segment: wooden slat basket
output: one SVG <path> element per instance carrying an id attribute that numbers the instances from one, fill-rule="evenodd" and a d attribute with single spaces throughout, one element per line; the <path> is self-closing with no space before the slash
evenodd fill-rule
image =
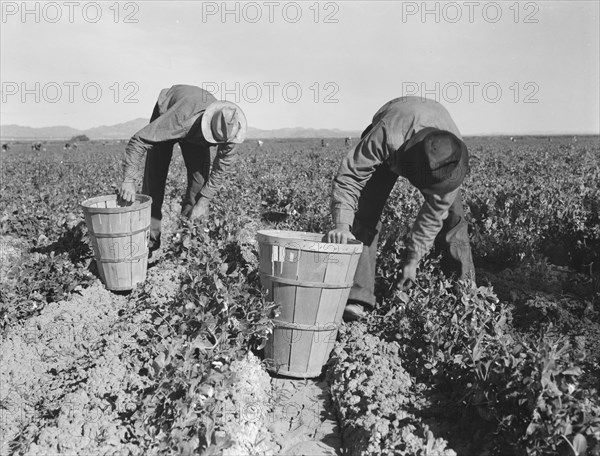
<path id="1" fill-rule="evenodd" d="M 109 290 L 131 290 L 139 283 L 145 281 L 147 269 L 148 255 L 148 243 L 150 228 L 150 212 L 152 200 L 150 196 L 138 194 L 134 203 L 130 206 L 118 206 L 116 195 L 101 196 L 89 199 L 81 203 L 94 251 L 96 262 L 101 279 Z"/>
<path id="2" fill-rule="evenodd" d="M 274 330 L 265 347 L 265 358 L 269 360 L 272 372 L 292 377 L 307 378 L 319 376 L 332 350 L 363 246 L 358 240 L 347 244 L 322 243 L 323 234 L 290 231 L 264 230 L 257 233 L 259 247 L 261 284 L 273 301 L 280 305 L 280 314 L 274 322 Z"/>

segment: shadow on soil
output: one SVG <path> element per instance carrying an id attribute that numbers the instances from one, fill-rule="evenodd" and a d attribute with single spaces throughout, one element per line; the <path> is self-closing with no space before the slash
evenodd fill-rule
<path id="1" fill-rule="evenodd" d="M 72 263 L 79 263 L 87 259 L 92 258 L 93 254 L 89 246 L 87 235 L 87 230 L 84 221 L 64 231 L 60 237 L 54 242 L 42 247 L 35 247 L 30 251 L 34 253 L 51 254 L 49 253 L 60 254 L 67 253 Z"/>

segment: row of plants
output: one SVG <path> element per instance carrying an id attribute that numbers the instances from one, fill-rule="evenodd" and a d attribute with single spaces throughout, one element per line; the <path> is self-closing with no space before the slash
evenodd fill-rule
<path id="1" fill-rule="evenodd" d="M 478 271 L 479 282 L 500 287 L 503 300 L 499 300 L 494 289 L 465 283 L 458 287 L 445 278 L 432 254 L 420 268 L 417 284 L 407 291 L 396 290 L 406 238 L 420 205 L 418 192 L 403 182 L 399 182 L 383 215 L 383 231 L 380 239 L 376 294 L 380 303 L 368 320 L 366 329 L 352 325 L 343 335 L 330 362 L 329 375 L 332 377 L 332 394 L 353 454 L 385 454 L 388 447 L 399 454 L 417 441 L 412 454 L 443 454 L 446 443 L 459 454 L 513 455 L 600 454 L 600 398 L 598 397 L 598 334 L 600 333 L 600 296 L 596 281 L 599 249 L 598 182 L 600 181 L 598 148 L 560 144 L 550 151 L 540 148 L 506 150 L 501 152 L 471 147 L 477 151 L 465 192 L 472 246 L 477 262 L 493 265 L 495 270 L 508 267 L 502 273 Z M 577 274 L 571 270 L 562 279 L 552 276 L 556 269 L 549 262 L 573 266 L 586 274 Z M 398 439 L 398 435 L 406 435 L 406 425 L 418 436 Z M 422 430 L 428 425 L 431 433 L 428 447 Z M 368 402 L 365 396 L 379 397 L 380 401 Z M 544 167 L 533 172 L 544 156 Z M 571 165 L 567 173 L 564 168 L 565 161 Z"/>
<path id="2" fill-rule="evenodd" d="M 99 189 L 113 189 L 120 172 L 118 152 L 96 143 L 79 150 L 76 156 L 65 152 L 60 144 L 50 144 L 48 152 L 23 152 L 28 146 L 22 144 L 20 153 L 4 153 L 1 166 L 2 184 L 0 195 L 0 205 L 3 209 L 0 218 L 0 257 L 3 286 L 0 290 L 0 329 L 4 331 L 9 326 L 39 313 L 47 303 L 67 299 L 75 292 L 88 287 L 94 280 L 94 265 L 87 230 L 79 205 L 84 199 L 99 195 Z"/>
<path id="3" fill-rule="evenodd" d="M 555 264 L 567 265 L 583 272 L 600 275 L 600 170 L 600 159 L 597 141 L 592 138 L 586 144 L 560 143 L 549 147 L 543 143 L 527 146 L 509 146 L 501 151 L 485 149 L 481 146 L 470 147 L 475 158 L 471 160 L 472 173 L 465 186 L 466 202 L 469 209 L 470 234 L 476 255 L 489 261 L 505 264 L 519 262 L 536 254 L 547 256 Z"/>
<path id="4" fill-rule="evenodd" d="M 165 251 L 159 267 L 176 268 L 177 287 L 169 299 L 157 299 L 156 280 L 150 280 L 130 295 L 118 319 L 100 334 L 86 354 L 80 355 L 65 368 L 52 372 L 52 394 L 32 405 L 37 411 L 12 440 L 10 448 L 17 453 L 34 455 L 52 452 L 80 452 L 144 454 L 161 454 L 173 452 L 180 454 L 273 454 L 277 449 L 264 425 L 270 410 L 270 378 L 251 350 L 260 351 L 271 328 L 271 321 L 274 305 L 265 301 L 260 290 L 257 271 L 257 254 L 244 231 L 248 218 L 241 217 L 245 203 L 228 195 L 232 202 L 214 202 L 210 222 L 198 225 L 179 220 L 179 228 L 172 238 L 165 239 Z M 179 185 L 168 189 L 167 201 L 182 190 Z M 175 163 L 173 173 L 183 175 L 182 163 Z M 248 412 L 248 406 L 259 406 L 259 414 Z M 239 212 L 228 211 L 237 203 Z M 103 387 L 99 376 L 104 376 L 106 383 Z"/>
<path id="5" fill-rule="evenodd" d="M 446 448 L 447 443 L 444 439 L 435 437 L 433 433 L 419 416 L 419 411 L 426 403 L 422 393 L 422 388 L 405 369 L 398 344 L 394 342 L 388 342 L 376 335 L 370 333 L 365 324 L 359 323 L 341 327 L 338 342 L 331 355 L 327 374 L 334 406 L 343 425 L 343 440 L 347 455 L 367 455 L 456 456 L 456 452 Z"/>
<path id="6" fill-rule="evenodd" d="M 564 336 L 553 324 L 539 325 L 531 331 L 518 330 L 513 321 L 514 308 L 500 301 L 490 287 L 472 287 L 470 283 L 462 283 L 459 290 L 441 275 L 434 259 L 429 259 L 420 272 L 416 286 L 406 291 L 390 291 L 364 325 L 356 324 L 344 327 L 328 367 L 332 393 L 344 431 L 345 445 L 353 454 L 456 454 L 446 449 L 446 444 L 460 455 L 534 455 L 538 456 L 600 454 L 600 400 L 597 388 L 586 386 L 582 380 L 590 353 L 586 351 L 585 338 Z"/>
<path id="7" fill-rule="evenodd" d="M 250 348 L 260 348 L 270 328 L 269 318 L 274 306 L 262 298 L 256 274 L 248 262 L 256 262 L 256 255 L 248 244 L 249 233 L 239 236 L 248 218 L 239 217 L 244 203 L 239 201 L 240 211 L 233 216 L 226 210 L 232 204 L 213 205 L 211 223 L 200 226 L 183 224 L 172 242 L 165 242 L 165 262 L 185 271 L 174 297 L 166 301 L 156 299 L 156 283 L 149 281 L 129 297 L 130 306 L 122 311 L 119 319 L 83 355 L 79 354 L 66 369 L 52 371 L 52 394 L 32 406 L 37 411 L 11 442 L 11 448 L 18 453 L 36 454 L 45 452 L 92 451 L 101 453 L 119 451 L 141 454 L 175 451 L 186 454 L 197 452 L 217 453 L 225 449 L 272 453 L 272 447 L 261 441 L 265 429 L 245 416 L 245 406 L 255 402 L 269 404 L 263 396 L 270 386 L 268 376 L 250 352 Z M 64 168 L 60 166 L 60 154 L 23 157 L 36 164 L 20 168 L 13 162 L 3 185 L 2 196 L 8 203 L 2 219 L 2 233 L 19 243 L 7 271 L 11 286 L 2 289 L 2 313 L 5 329 L 14 328 L 42 313 L 47 303 L 67 299 L 93 282 L 93 265 L 87 232 L 78 205 L 84 199 L 110 190 L 119 175 L 118 162 L 108 159 L 117 152 L 95 150 L 103 155 L 107 166 L 90 166 L 88 155 Z M 28 174 L 27 169 L 46 166 L 62 173 L 59 178 L 41 173 Z M 182 191 L 183 179 L 176 179 L 176 187 L 168 189 L 167 201 Z M 176 160 L 172 170 L 173 176 L 184 176 L 181 160 Z M 251 429 L 254 425 L 256 441 L 249 441 L 239 428 Z M 104 375 L 111 384 L 99 389 L 98 375 Z M 249 392 L 245 385 L 252 385 L 256 390 Z M 89 430 L 78 436 L 81 426 Z M 36 192 L 23 192 L 32 186 Z M 92 179 L 96 172 L 102 179 Z"/>
<path id="8" fill-rule="evenodd" d="M 387 447 L 430 454 L 452 454 L 445 442 L 459 454 L 554 454 L 561 451 L 581 451 L 583 438 L 591 453 L 598 451 L 598 397 L 589 380 L 591 336 L 576 334 L 574 320 L 584 314 L 589 328 L 598 328 L 598 300 L 593 290 L 574 300 L 572 312 L 555 297 L 562 290 L 528 290 L 510 305 L 486 288 L 455 290 L 430 260 L 420 269 L 418 286 L 405 293 L 393 293 L 402 256 L 403 240 L 420 205 L 419 193 L 400 181 L 384 214 L 377 289 L 381 304 L 364 328 L 356 326 L 343 333 L 331 364 L 332 391 L 343 427 L 349 431 L 346 447 L 356 444 L 359 452 L 383 453 Z M 253 350 L 259 351 L 269 330 L 273 306 L 262 299 L 257 274 L 257 253 L 252 243 L 257 227 L 324 232 L 329 226 L 328 207 L 331 182 L 344 148 L 319 152 L 303 143 L 291 143 L 266 152 L 245 145 L 233 175 L 213 205 L 210 220 L 202 226 L 183 225 L 168 246 L 167 259 L 183 267 L 181 285 L 173 299 L 158 303 L 144 287 L 130 301 L 135 304 L 121 319 L 140 325 L 133 342 L 119 357 L 141 380 L 126 391 L 134 398 L 128 408 L 117 415 L 126 431 L 119 439 L 146 452 L 218 453 L 235 444 L 226 421 L 241 422 L 241 415 L 222 410 L 238 384 L 235 366 Z M 547 153 L 549 173 L 532 172 L 543 149 L 500 150 L 473 142 L 469 146 L 475 157 L 465 196 L 475 257 L 504 266 L 547 252 L 554 238 L 571 254 L 559 260 L 594 274 L 598 238 L 593 183 L 598 181 L 598 151 L 583 142 L 574 149 L 557 142 Z M 40 306 L 52 299 L 62 299 L 86 284 L 85 265 L 91 258 L 83 227 L 71 220 L 80 201 L 110 187 L 119 172 L 117 159 L 102 174 L 103 183 L 94 182 L 83 160 L 73 177 L 63 176 L 64 183 L 39 185 L 40 199 L 22 190 L 36 184 L 17 170 L 3 182 L 2 200 L 9 206 L 2 216 L 2 234 L 43 240 L 26 246 L 27 256 L 47 246 L 65 244 L 62 253 L 67 269 L 40 269 L 35 261 L 23 269 L 40 291 Z M 34 290 L 13 288 L 10 307 L 2 303 L 3 319 L 9 326 L 40 311 L 31 305 Z M 545 312 L 544 324 L 525 328 L 518 325 L 526 309 Z M 367 360 L 379 354 L 378 362 L 398 381 L 390 382 L 378 377 Z M 380 403 L 392 397 L 396 415 Z M 568 174 L 560 166 L 565 154 L 571 164 Z M 184 176 L 180 161 L 172 171 L 174 176 Z M 67 290 L 54 298 L 52 286 Z M 491 275 L 492 284 L 506 280 Z M 268 451 L 256 445 L 254 452 Z"/>
<path id="9" fill-rule="evenodd" d="M 478 287 L 464 282 L 460 288 L 445 278 L 438 269 L 435 256 L 431 254 L 421 267 L 416 285 L 408 291 L 394 291 L 400 278 L 399 268 L 409 227 L 397 221 L 409 219 L 416 208 L 402 200 L 388 207 L 385 213 L 378 268 L 377 294 L 380 305 L 368 321 L 368 332 L 394 344 L 403 367 L 418 384 L 427 385 L 430 407 L 422 407 L 418 417 L 430 426 L 436 435 L 447 438 L 451 447 L 461 454 L 526 454 L 531 455 L 582 454 L 587 446 L 591 455 L 600 452 L 600 402 L 597 392 L 597 340 L 600 318 L 598 295 L 589 276 L 569 274 L 570 284 L 552 278 L 552 269 L 543 259 L 533 263 L 523 263 L 522 269 L 514 274 L 482 275 L 486 278 L 510 288 L 504 295 L 507 301 L 500 301 L 492 288 Z M 366 377 L 363 388 L 379 384 L 377 378 Z M 342 418 L 350 402 L 340 394 Z M 382 394 L 393 396 L 394 387 L 384 383 Z M 392 196 L 405 199 L 410 188 Z M 406 210 L 410 213 L 399 218 L 399 210 Z M 396 410 L 411 410 L 398 403 Z"/>
<path id="10" fill-rule="evenodd" d="M 254 273 L 237 248 L 230 245 L 224 232 L 226 225 L 213 219 L 206 225 L 182 226 L 168 254 L 184 271 L 179 289 L 173 299 L 158 305 L 142 293 L 139 297 L 135 313 L 141 308 L 149 309 L 150 315 L 148 330 L 134 355 L 143 361 L 142 375 L 148 378 L 149 387 L 140 394 L 138 407 L 128 420 L 132 434 L 130 438 L 140 446 L 161 453 L 193 454 L 198 452 L 217 454 L 235 443 L 231 435 L 224 431 L 228 421 L 242 421 L 239 410 L 227 410 L 227 402 L 237 382 L 237 375 L 231 366 L 264 345 L 265 339 L 272 327 L 270 318 L 275 306 L 265 301 L 256 281 L 245 279 Z"/>
<path id="11" fill-rule="evenodd" d="M 541 253 L 556 263 L 566 264 L 598 276 L 600 244 L 600 196 L 597 183 L 600 179 L 600 160 L 594 139 L 573 144 L 566 141 L 555 141 L 550 148 L 544 145 L 508 146 L 503 149 L 478 138 L 468 142 L 472 157 L 472 172 L 465 185 L 465 200 L 473 249 L 476 258 L 502 266 L 514 264 Z M 86 230 L 80 216 L 79 202 L 102 191 L 114 191 L 120 175 L 121 145 L 92 142 L 75 155 L 65 153 L 59 144 L 44 153 L 12 152 L 3 156 L 0 229 L 4 263 L 10 263 L 10 268 L 3 268 L 4 277 L 24 277 L 18 288 L 14 279 L 3 290 L 0 320 L 3 327 L 40 309 L 46 302 L 64 298 L 79 286 L 86 287 L 91 279 L 85 268 L 93 268 Z M 273 224 L 279 228 L 323 232 L 329 227 L 329 189 L 340 159 L 347 151 L 341 147 L 322 149 L 307 141 L 263 149 L 243 144 L 233 185 L 238 189 L 232 198 L 245 200 L 251 207 L 245 213 L 253 225 Z M 402 225 L 402 232 L 407 232 L 420 204 L 420 195 L 400 181 L 394 202 L 388 209 Z M 19 240 L 18 262 L 8 255 L 12 238 Z M 35 309 L 23 302 L 22 296 L 34 296 L 37 300 Z M 31 253 L 49 254 L 55 252 L 51 260 Z M 45 274 L 35 274 L 42 268 Z"/>

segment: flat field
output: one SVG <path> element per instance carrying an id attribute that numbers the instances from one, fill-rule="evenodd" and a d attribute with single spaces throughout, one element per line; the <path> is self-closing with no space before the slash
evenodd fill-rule
<path id="1" fill-rule="evenodd" d="M 341 325 L 335 347 L 314 395 L 313 408 L 276 385 L 282 379 L 268 375 L 261 358 L 275 308 L 260 291 L 256 230 L 270 228 L 324 233 L 329 227 L 329 193 L 340 159 L 351 150 L 340 139 L 315 140 L 267 140 L 261 148 L 252 140 L 242 145 L 236 167 L 211 205 L 210 219 L 194 225 L 178 218 L 179 202 L 186 183 L 181 154 L 175 151 L 165 197 L 163 247 L 149 262 L 148 280 L 130 293 L 109 293 L 99 280 L 80 204 L 86 198 L 116 192 L 125 141 L 81 142 L 77 150 L 63 150 L 63 142 L 46 142 L 42 151 L 32 151 L 29 143 L 13 143 L 1 154 L 0 225 L 0 345 L 0 454 L 290 454 L 290 443 L 311 445 L 311 454 L 462 455 L 600 455 L 600 142 L 598 137 L 563 137 L 467 137 L 472 170 L 464 186 L 464 201 L 477 270 L 477 288 L 456 287 L 440 273 L 435 255 L 428 256 L 419 267 L 417 284 L 404 292 L 396 288 L 405 241 L 422 199 L 407 182 L 399 181 L 384 212 L 377 273 L 378 308 L 363 322 Z M 335 439 L 323 431 L 323 422 L 333 419 Z"/>

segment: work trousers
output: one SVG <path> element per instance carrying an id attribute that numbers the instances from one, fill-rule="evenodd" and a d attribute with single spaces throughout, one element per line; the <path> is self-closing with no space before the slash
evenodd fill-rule
<path id="1" fill-rule="evenodd" d="M 363 249 L 354 278 L 354 283 L 348 299 L 372 306 L 376 305 L 374 296 L 377 248 L 379 235 L 382 225 L 380 219 L 387 200 L 398 178 L 397 174 L 393 173 L 386 164 L 381 164 L 366 184 L 359 198 L 358 206 L 352 231 L 356 238 L 364 244 Z M 442 254 L 441 267 L 445 275 L 461 279 L 470 278 L 474 279 L 474 268 L 468 234 L 468 227 L 463 211 L 461 192 L 459 192 L 454 202 L 451 206 L 447 217 L 443 222 L 442 228 L 435 240 L 434 247 L 436 251 Z"/>
<path id="2" fill-rule="evenodd" d="M 184 140 L 174 140 L 156 143 L 148 150 L 146 158 L 143 182 L 142 193 L 152 197 L 151 216 L 150 239 L 159 240 L 161 230 L 162 210 L 166 181 L 175 143 L 179 142 L 187 172 L 187 188 L 182 201 L 181 215 L 188 217 L 200 196 L 200 192 L 209 178 L 211 158 L 209 146 L 193 144 Z M 158 115 L 158 108 L 156 105 L 151 118 L 151 123 Z"/>

